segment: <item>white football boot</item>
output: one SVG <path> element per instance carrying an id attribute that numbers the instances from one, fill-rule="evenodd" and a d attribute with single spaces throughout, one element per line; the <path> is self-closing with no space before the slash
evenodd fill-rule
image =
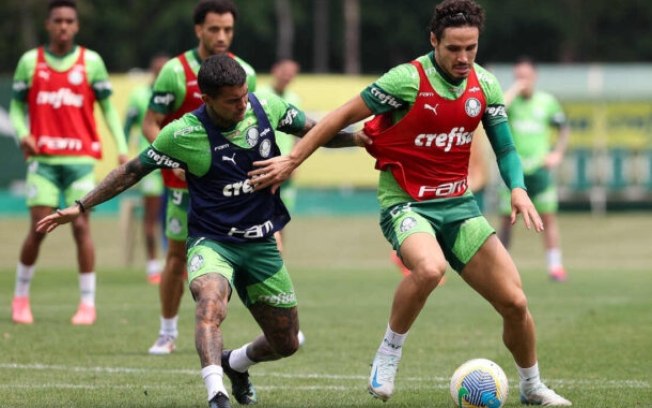
<path id="1" fill-rule="evenodd" d="M 400 361 L 400 356 L 398 356 L 377 352 L 372 364 L 371 374 L 369 379 L 368 390 L 373 397 L 386 401 L 390 398 L 393 393 L 395 377 L 398 369 L 398 365 Z"/>
<path id="2" fill-rule="evenodd" d="M 522 382 L 520 386 L 520 400 L 522 404 L 529 405 L 554 406 L 571 406 L 572 404 L 570 401 L 560 396 L 554 391 L 541 382 L 539 384 L 532 387 L 525 387 Z"/>

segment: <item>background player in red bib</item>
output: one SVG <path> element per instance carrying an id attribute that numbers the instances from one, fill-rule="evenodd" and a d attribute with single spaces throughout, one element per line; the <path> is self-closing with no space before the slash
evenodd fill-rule
<path id="1" fill-rule="evenodd" d="M 49 2 L 45 25 L 49 38 L 48 44 L 26 52 L 20 59 L 14 76 L 13 93 L 10 109 L 12 122 L 20 138 L 20 146 L 28 161 L 27 188 L 27 204 L 30 209 L 31 224 L 29 232 L 22 246 L 17 271 L 16 287 L 12 307 L 13 322 L 29 325 L 33 320 L 29 298 L 29 290 L 40 248 L 45 236 L 35 230 L 36 222 L 59 207 L 61 199 L 69 206 L 95 187 L 94 164 L 102 155 L 101 141 L 97 132 L 93 106 L 97 101 L 117 146 L 120 164 L 127 161 L 127 148 L 119 117 L 109 98 L 112 92 L 104 62 L 96 52 L 75 44 L 75 39 L 79 26 L 76 4 L 74 0 L 54 0 Z M 77 251 L 81 297 L 79 307 L 72 319 L 73 324 L 89 325 L 95 322 L 95 254 L 89 226 L 89 214 L 85 213 L 71 224 Z"/>
<path id="2" fill-rule="evenodd" d="M 249 173 L 258 190 L 279 184 L 318 147 L 328 140 L 340 129 L 375 114 L 375 118 L 366 124 L 365 131 L 374 141 L 367 149 L 377 159 L 376 168 L 380 170 L 378 193 L 383 233 L 402 258 L 411 273 L 403 278 L 396 289 L 386 332 L 373 361 L 368 390 L 375 397 L 386 400 L 393 394 L 395 378 L 408 331 L 450 264 L 473 289 L 490 302 L 503 319 L 503 339 L 518 368 L 522 403 L 564 406 L 572 404 L 544 385 L 539 376 L 534 323 L 529 311 L 518 271 L 511 258 L 480 211 L 472 193 L 466 188 L 472 134 L 481 121 L 496 154 L 501 175 L 511 192 L 511 223 L 515 222 L 517 214 L 522 214 L 527 227 L 542 231 L 543 224 L 524 188 L 523 171 L 511 137 L 500 86 L 494 76 L 474 62 L 485 13 L 473 0 L 446 0 L 436 6 L 430 27 L 430 41 L 434 51 L 409 63 L 395 67 L 354 98 L 327 116 L 296 145 L 290 155 L 259 162 L 260 168 Z"/>

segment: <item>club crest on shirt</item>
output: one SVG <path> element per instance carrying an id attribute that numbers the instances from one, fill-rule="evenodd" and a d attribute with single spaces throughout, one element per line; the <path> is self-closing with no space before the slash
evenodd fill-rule
<path id="1" fill-rule="evenodd" d="M 260 145 L 259 152 L 262 157 L 267 158 L 270 156 L 271 150 L 271 141 L 268 139 L 264 139 L 261 143 Z"/>
<path id="2" fill-rule="evenodd" d="M 253 128 L 249 128 L 246 132 L 246 138 L 247 142 L 251 147 L 255 146 L 258 142 L 259 136 L 259 132 L 257 128 L 255 127 L 251 127 Z"/>
<path id="3" fill-rule="evenodd" d="M 481 104 L 479 100 L 475 98 L 470 98 L 466 100 L 465 105 L 465 110 L 468 116 L 471 117 L 477 117 L 481 112 Z"/>
<path id="4" fill-rule="evenodd" d="M 84 68 L 76 67 L 70 71 L 67 78 L 70 84 L 74 85 L 78 85 L 82 83 L 83 79 L 83 76 L 81 71 Z"/>

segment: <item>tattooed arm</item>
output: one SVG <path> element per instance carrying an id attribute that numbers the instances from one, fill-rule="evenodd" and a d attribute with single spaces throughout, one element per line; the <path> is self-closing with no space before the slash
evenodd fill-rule
<path id="1" fill-rule="evenodd" d="M 330 148 L 353 147 L 357 146 L 362 147 L 370 143 L 370 139 L 362 132 L 349 132 L 341 129 L 335 136 L 322 146 Z M 302 137 L 306 134 L 316 125 L 316 121 L 306 117 L 306 122 L 304 128 L 300 131 L 294 134 L 298 137 Z"/>
<path id="2" fill-rule="evenodd" d="M 138 156 L 130 161 L 118 167 L 109 173 L 100 183 L 100 184 L 87 194 L 73 206 L 59 210 L 39 221 L 36 228 L 40 232 L 51 232 L 59 225 L 67 223 L 78 217 L 82 213 L 88 211 L 93 207 L 106 201 L 121 193 L 138 182 L 143 177 L 156 167 L 142 163 Z"/>

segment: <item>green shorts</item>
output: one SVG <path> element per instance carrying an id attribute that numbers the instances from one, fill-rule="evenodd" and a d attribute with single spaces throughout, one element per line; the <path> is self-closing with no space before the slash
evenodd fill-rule
<path id="1" fill-rule="evenodd" d="M 158 197 L 162 195 L 164 191 L 164 186 L 163 181 L 160 170 L 156 170 L 143 177 L 139 183 L 139 187 L 141 192 L 143 196 L 150 197 Z"/>
<path id="2" fill-rule="evenodd" d="M 187 212 L 189 207 L 189 202 L 190 198 L 188 190 L 184 189 L 176 189 L 170 188 L 167 193 L 166 216 L 166 221 L 165 234 L 168 239 L 179 241 L 186 241 L 188 234 Z"/>
<path id="3" fill-rule="evenodd" d="M 69 206 L 92 190 L 95 186 L 94 165 L 89 163 L 79 164 L 48 164 L 37 161 L 31 161 L 28 166 L 28 170 L 26 179 L 27 203 L 27 207 L 42 206 L 56 208 L 60 206 L 62 197 L 65 206 Z"/>
<path id="4" fill-rule="evenodd" d="M 489 236 L 496 232 L 482 215 L 472 194 L 466 194 L 461 197 L 400 204 L 383 210 L 381 214 L 380 224 L 385 237 L 392 245 L 395 250 L 400 251 L 400 247 L 406 238 L 415 233 L 428 233 L 436 238 L 447 260 L 453 269 L 460 272 L 485 242 Z"/>
<path id="5" fill-rule="evenodd" d="M 541 214 L 549 214 L 558 212 L 558 197 L 557 188 L 551 172 L 545 168 L 540 168 L 533 173 L 526 175 L 524 179 L 528 194 L 536 209 Z M 499 210 L 502 215 L 509 215 L 511 212 L 511 191 L 504 187 L 500 189 L 499 198 Z"/>
<path id="6" fill-rule="evenodd" d="M 227 278 L 238 294 L 244 304 L 248 307 L 254 304 L 263 304 L 283 308 L 289 308 L 297 305 L 296 296 L 291 279 L 278 250 L 275 239 L 271 237 L 264 241 L 240 244 L 218 242 L 201 237 L 199 238 L 189 238 L 187 242 L 187 266 L 189 283 L 198 277 L 210 273 L 217 273 Z"/>

